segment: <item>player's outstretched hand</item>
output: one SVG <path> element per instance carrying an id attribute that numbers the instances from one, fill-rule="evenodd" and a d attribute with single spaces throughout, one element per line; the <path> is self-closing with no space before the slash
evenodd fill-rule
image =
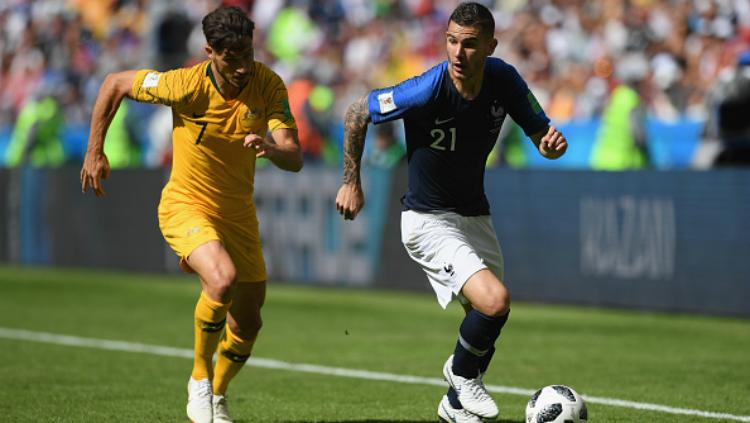
<path id="1" fill-rule="evenodd" d="M 80 174 L 80 179 L 82 191 L 85 194 L 90 186 L 97 197 L 101 197 L 106 194 L 101 183 L 101 179 L 107 179 L 110 172 L 110 167 L 107 156 L 102 152 L 87 152 L 85 156 L 83 165 Z"/>
<path id="2" fill-rule="evenodd" d="M 343 216 L 345 220 L 353 220 L 363 207 L 364 205 L 364 194 L 360 185 L 355 183 L 343 183 L 339 190 L 336 197 L 336 207 L 338 212 Z"/>
<path id="3" fill-rule="evenodd" d="M 557 130 L 554 126 L 550 126 L 546 134 L 541 139 L 539 143 L 539 151 L 544 158 L 551 159 L 556 159 L 562 156 L 566 152 L 568 144 L 563 134 Z"/>
<path id="4" fill-rule="evenodd" d="M 249 148 L 255 150 L 256 156 L 258 158 L 264 157 L 270 159 L 269 155 L 270 155 L 275 145 L 269 142 L 265 138 L 253 133 L 251 133 L 245 137 L 243 143 L 244 147 Z"/>

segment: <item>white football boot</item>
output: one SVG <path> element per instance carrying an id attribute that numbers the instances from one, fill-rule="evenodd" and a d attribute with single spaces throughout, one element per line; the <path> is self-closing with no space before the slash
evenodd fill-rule
<path id="1" fill-rule="evenodd" d="M 200 380 L 196 380 L 191 377 L 188 383 L 188 401 L 186 409 L 188 418 L 194 423 L 213 423 L 212 386 L 210 380 L 206 379 Z"/>
<path id="2" fill-rule="evenodd" d="M 489 419 L 494 419 L 499 415 L 499 410 L 496 404 L 485 388 L 481 377 L 471 378 L 466 378 L 454 374 L 452 370 L 453 355 L 451 355 L 446 362 L 443 368 L 443 373 L 446 380 L 451 387 L 456 391 L 458 398 L 465 410 L 482 418 Z"/>
<path id="3" fill-rule="evenodd" d="M 230 416 L 225 395 L 213 395 L 213 423 L 234 423 L 234 420 Z"/>
<path id="4" fill-rule="evenodd" d="M 447 395 L 444 395 L 438 407 L 437 413 L 441 422 L 452 423 L 482 423 L 483 421 L 480 417 L 469 412 L 464 409 L 455 409 L 451 405 Z"/>

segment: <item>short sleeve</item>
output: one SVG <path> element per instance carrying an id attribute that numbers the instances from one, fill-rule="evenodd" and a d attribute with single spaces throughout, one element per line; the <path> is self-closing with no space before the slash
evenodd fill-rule
<path id="1" fill-rule="evenodd" d="M 368 110 L 373 123 L 377 124 L 394 120 L 404 117 L 409 112 L 426 106 L 432 99 L 436 98 L 439 88 L 442 65 L 438 65 L 421 75 L 406 80 L 394 86 L 371 91 L 368 95 Z"/>
<path id="2" fill-rule="evenodd" d="M 297 129 L 296 123 L 290 109 L 287 90 L 283 82 L 279 76 L 274 73 L 270 73 L 269 82 L 267 86 L 268 98 L 267 121 L 269 131 L 280 129 Z"/>
<path id="3" fill-rule="evenodd" d="M 175 106 L 185 102 L 199 85 L 199 81 L 192 81 L 191 76 L 194 72 L 187 68 L 161 72 L 146 69 L 137 71 L 132 88 L 132 98 L 140 102 L 159 104 L 170 106 Z"/>
<path id="4" fill-rule="evenodd" d="M 541 107 L 536 98 L 525 82 L 515 68 L 506 64 L 506 81 L 511 93 L 509 97 L 511 99 L 508 103 L 508 112 L 513 119 L 524 131 L 528 137 L 547 128 L 550 121 Z"/>

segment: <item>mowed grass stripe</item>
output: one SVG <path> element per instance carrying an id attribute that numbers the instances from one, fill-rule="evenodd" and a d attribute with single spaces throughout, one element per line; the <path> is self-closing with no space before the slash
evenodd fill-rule
<path id="1" fill-rule="evenodd" d="M 0 338 L 78 347 L 86 347 L 104 350 L 141 353 L 178 358 L 193 359 L 193 351 L 188 349 L 121 341 L 89 338 L 0 327 Z M 361 379 L 446 387 L 446 382 L 441 379 L 364 370 L 333 367 L 301 363 L 291 363 L 278 360 L 252 357 L 246 364 L 256 367 Z M 610 398 L 584 395 L 585 400 L 590 403 L 666 413 L 745 422 L 750 422 L 750 416 L 744 416 L 675 407 Z M 535 390 L 495 385 L 486 385 L 489 392 L 527 396 L 531 395 Z"/>

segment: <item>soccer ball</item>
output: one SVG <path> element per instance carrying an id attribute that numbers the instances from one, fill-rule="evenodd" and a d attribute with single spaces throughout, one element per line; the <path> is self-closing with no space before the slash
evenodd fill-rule
<path id="1" fill-rule="evenodd" d="M 534 393 L 527 404 L 526 411 L 526 423 L 578 423 L 587 421 L 587 409 L 583 399 L 576 391 L 569 387 L 562 385 L 551 385 L 543 388 Z"/>

